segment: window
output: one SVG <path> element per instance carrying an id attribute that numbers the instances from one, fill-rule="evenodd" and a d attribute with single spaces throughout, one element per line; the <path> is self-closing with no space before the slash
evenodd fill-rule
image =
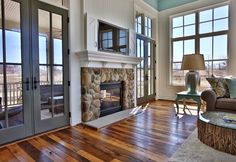
<path id="1" fill-rule="evenodd" d="M 145 73 L 144 75 L 145 71 L 144 60 L 142 60 L 137 66 L 137 78 L 136 76 L 137 80 L 137 98 L 145 97 L 144 96 L 144 81 L 145 77 L 144 79 Z M 144 58 L 145 56 L 144 57 L 145 48 L 144 50 L 145 46 L 144 41 L 145 40 L 137 38 L 136 43 L 136 53 L 137 57 L 138 57 Z"/>
<path id="2" fill-rule="evenodd" d="M 152 19 L 148 17 L 143 15 L 142 13 L 140 16 L 139 14 L 136 18 L 136 32 L 137 34 L 141 34 L 147 37 L 151 38 L 152 36 Z"/>
<path id="3" fill-rule="evenodd" d="M 47 64 L 49 61 L 49 59 L 47 55 L 47 49 L 48 51 L 47 46 L 47 40 L 48 42 L 47 38 L 48 39 L 46 35 L 39 35 L 39 62 L 42 64 Z"/>
<path id="4" fill-rule="evenodd" d="M 113 42 L 112 35 L 112 31 L 105 31 L 107 32 L 103 32 L 102 35 L 102 48 L 105 49 L 109 50 L 109 48 L 112 52 L 113 50 Z"/>
<path id="5" fill-rule="evenodd" d="M 229 5 L 222 6 L 204 10 L 198 11 L 180 16 L 171 18 L 171 43 L 172 55 L 171 64 L 172 68 L 171 73 L 171 85 L 184 85 L 184 81 L 186 72 L 181 70 L 181 66 L 183 55 L 191 54 L 196 53 L 204 54 L 206 70 L 200 71 L 201 79 L 202 79 L 201 86 L 207 86 L 208 84 L 205 78 L 210 76 L 213 74 L 219 76 L 223 76 L 227 75 L 228 55 L 228 45 L 229 23 Z"/>
<path id="6" fill-rule="evenodd" d="M 155 71 L 154 67 L 155 59 L 155 41 L 151 38 L 152 36 L 152 19 L 148 17 L 143 14 L 139 14 L 136 18 L 136 56 L 144 59 L 137 65 L 137 78 L 137 98 L 138 98 L 137 102 L 139 103 L 146 102 L 154 98 L 155 96 L 155 90 L 154 92 L 155 86 L 155 82 L 154 84 L 155 78 Z"/>
<path id="7" fill-rule="evenodd" d="M 127 43 L 127 32 L 123 30 L 120 30 L 119 33 L 119 52 L 126 53 L 127 49 L 126 47 Z"/>
<path id="8" fill-rule="evenodd" d="M 145 31 L 145 36 L 152 37 L 152 33 L 151 29 L 152 31 L 152 26 L 151 19 L 145 16 L 145 25 L 144 23 L 145 27 L 144 25 Z"/>
<path id="9" fill-rule="evenodd" d="M 69 5 L 69 0 L 50 0 L 50 3 L 54 5 L 68 7 Z M 47 3 L 47 0 L 40 0 L 42 1 L 46 1 Z"/>
<path id="10" fill-rule="evenodd" d="M 6 56 L 6 62 L 9 63 L 15 63 L 17 64 L 22 62 L 21 57 L 21 33 L 18 31 L 17 30 L 5 29 L 6 45 L 6 51 L 9 53 Z M 4 63 L 3 54 L 2 56 L 3 50 L 3 46 L 0 45 L 0 64 L 2 64 L 3 61 Z M 3 30 L 1 28 L 0 31 L 0 44 L 2 43 Z"/>
<path id="11" fill-rule="evenodd" d="M 137 16 L 136 19 L 136 33 L 141 34 L 142 34 L 142 16 Z"/>

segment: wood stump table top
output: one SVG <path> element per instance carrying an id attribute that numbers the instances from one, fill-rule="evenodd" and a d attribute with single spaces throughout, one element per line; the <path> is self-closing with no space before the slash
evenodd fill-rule
<path id="1" fill-rule="evenodd" d="M 236 155 L 236 122 L 225 122 L 223 118 L 225 116 L 230 116 L 235 115 L 236 117 L 236 114 L 222 112 L 212 111 L 210 112 L 206 112 L 200 115 L 199 114 L 198 123 L 198 137 L 200 141 L 209 146 L 218 150 L 235 155 Z"/>
<path id="2" fill-rule="evenodd" d="M 236 131 L 236 122 L 225 122 L 223 119 L 224 116 L 230 116 L 235 115 L 236 117 L 236 114 L 229 113 L 223 112 L 213 111 L 209 111 L 204 113 L 199 116 L 199 120 L 203 120 L 201 121 L 205 122 L 209 124 L 212 124 L 217 126 L 226 128 L 235 129 Z"/>

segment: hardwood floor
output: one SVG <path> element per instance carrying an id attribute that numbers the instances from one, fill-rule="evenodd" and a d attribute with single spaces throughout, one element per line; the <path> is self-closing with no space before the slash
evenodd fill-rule
<path id="1" fill-rule="evenodd" d="M 155 101 L 150 104 L 144 113 L 105 128 L 97 132 L 88 128 L 84 128 L 80 125 L 44 135 L 30 139 L 4 147 L 0 149 L 0 161 L 58 161 L 56 162 L 65 161 L 85 161 L 100 162 L 104 161 L 113 162 L 121 162 L 158 161 L 163 162 L 168 160 L 168 159 L 178 148 L 196 127 L 196 121 L 197 117 L 192 115 L 184 115 L 179 119 L 175 116 L 174 103 L 167 101 Z"/>

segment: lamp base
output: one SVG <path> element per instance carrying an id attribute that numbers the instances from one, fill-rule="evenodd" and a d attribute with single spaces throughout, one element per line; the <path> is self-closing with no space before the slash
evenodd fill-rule
<path id="1" fill-rule="evenodd" d="M 197 89 L 200 85 L 200 76 L 198 72 L 196 71 L 190 71 L 186 74 L 185 79 L 185 84 L 187 89 L 187 93 L 190 94 L 195 94 L 199 93 L 197 91 Z"/>

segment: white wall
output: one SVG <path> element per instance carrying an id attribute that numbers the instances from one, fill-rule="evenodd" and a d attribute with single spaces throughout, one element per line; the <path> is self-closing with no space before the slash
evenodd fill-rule
<path id="1" fill-rule="evenodd" d="M 118 26 L 130 29 L 134 29 L 134 5 L 133 7 L 134 0 L 84 0 L 84 13 L 86 13 L 94 17 L 108 22 Z"/>
<path id="2" fill-rule="evenodd" d="M 169 85 L 170 73 L 170 53 L 169 48 L 170 50 L 169 41 L 169 18 L 172 14 L 173 15 L 205 7 L 222 2 L 226 2 L 226 0 L 198 0 L 198 1 L 181 6 L 174 8 L 162 11 L 158 13 L 158 43 L 159 41 L 158 48 L 157 60 L 158 62 L 158 82 L 157 82 L 159 89 L 158 87 L 157 94 L 159 99 L 164 99 L 171 100 L 175 99 L 176 93 L 180 91 L 185 90 L 185 88 L 180 86 L 173 86 Z M 234 17 L 236 14 L 236 0 L 231 0 L 230 7 L 230 17 L 231 15 L 230 24 L 231 33 L 230 36 L 230 54 L 229 52 L 230 58 L 230 63 L 229 74 L 236 76 L 236 66 L 235 62 L 236 58 L 236 48 L 235 44 L 236 40 L 236 18 Z"/>
<path id="3" fill-rule="evenodd" d="M 81 85 L 80 68 L 84 64 L 79 62 L 79 57 L 75 54 L 86 49 L 88 44 L 86 41 L 87 33 L 86 35 L 85 25 L 87 24 L 85 15 L 88 15 L 93 18 L 105 21 L 112 24 L 125 28 L 129 29 L 131 35 L 134 31 L 135 27 L 134 21 L 135 19 L 134 2 L 137 0 L 70 0 L 69 10 L 70 22 L 69 26 L 70 34 L 69 33 L 70 41 L 70 52 L 71 50 L 70 59 L 70 78 L 71 82 L 70 93 L 70 109 L 72 117 L 71 120 L 71 125 L 77 124 L 81 122 Z M 89 64 L 88 67 L 95 67 L 93 66 L 99 67 L 99 64 Z M 105 65 L 110 67 L 115 66 L 113 65 Z M 137 41 L 132 36 L 131 39 L 134 39 L 133 41 Z M 136 54 L 133 50 L 132 55 Z M 119 67 L 118 65 L 115 67 Z"/>
<path id="4" fill-rule="evenodd" d="M 69 33 L 70 54 L 70 78 L 71 82 L 70 91 L 70 101 L 71 121 L 71 125 L 75 125 L 81 122 L 81 99 L 80 97 L 81 91 L 80 80 L 81 82 L 80 75 L 80 69 L 78 56 L 75 54 L 79 51 L 83 50 L 84 48 L 84 30 L 83 25 L 84 27 L 83 21 L 84 23 L 83 10 L 83 0 L 71 0 L 70 3 L 69 14 L 70 20 L 69 29 Z"/>
<path id="5" fill-rule="evenodd" d="M 229 71 L 229 75 L 231 75 L 236 76 L 236 44 L 235 46 L 236 38 L 236 2 L 235 0 L 231 0 L 230 7 L 230 17 L 231 15 L 230 24 L 230 52 L 229 50 L 230 54 L 230 58 L 229 62 L 231 66 L 230 65 Z"/>

